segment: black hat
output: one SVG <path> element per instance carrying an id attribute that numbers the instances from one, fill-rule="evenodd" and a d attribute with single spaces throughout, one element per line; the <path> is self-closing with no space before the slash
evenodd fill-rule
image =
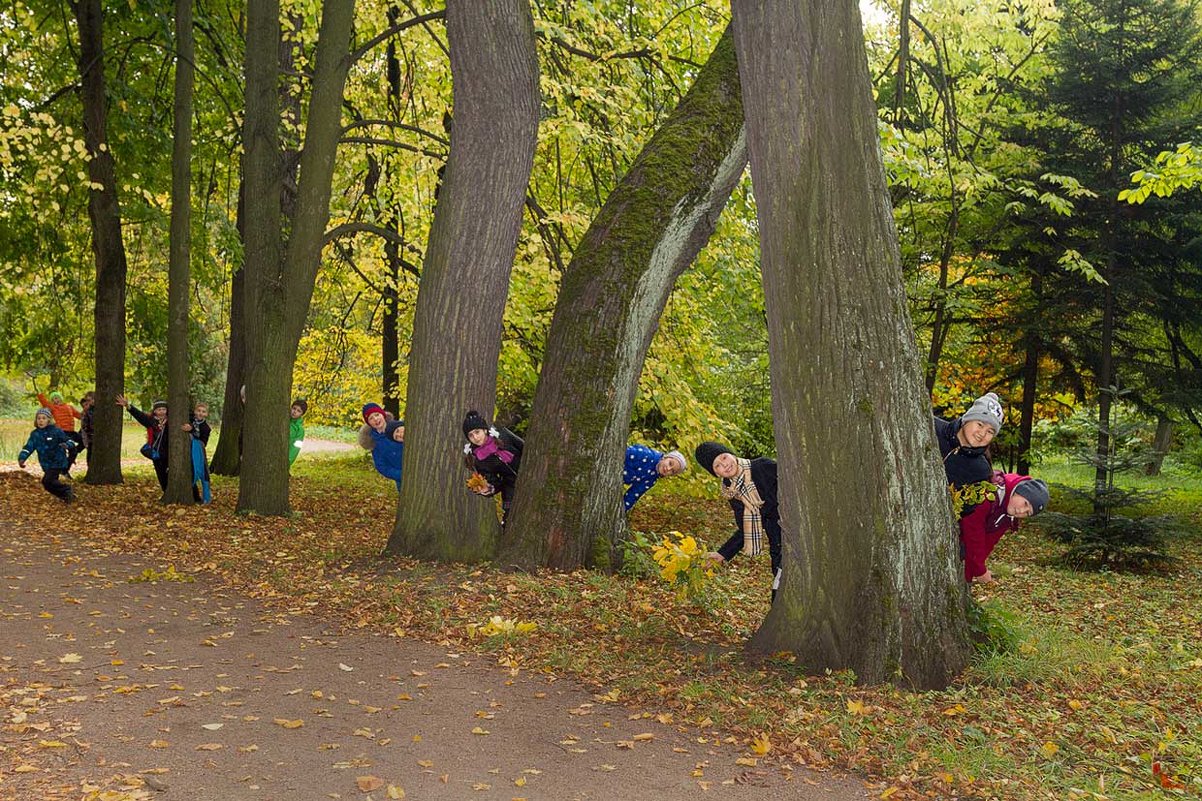
<path id="1" fill-rule="evenodd" d="M 490 427 L 487 421 L 475 410 L 472 410 L 467 413 L 463 422 L 463 433 L 466 438 L 471 431 L 479 429 L 488 430 Z"/>
<path id="2" fill-rule="evenodd" d="M 708 441 L 700 443 L 695 450 L 695 459 L 699 465 L 703 467 L 713 475 L 717 476 L 713 469 L 713 462 L 720 455 L 724 453 L 734 453 L 727 447 L 714 441 Z"/>
<path id="3" fill-rule="evenodd" d="M 293 401 L 292 406 L 301 408 L 303 414 L 307 413 L 307 407 L 308 409 L 307 400 L 299 398 Z"/>
<path id="4" fill-rule="evenodd" d="M 1043 511 L 1050 499 L 1049 491 L 1046 482 L 1040 479 L 1026 479 L 1018 483 L 1014 488 L 1013 493 L 1023 497 L 1030 502 L 1033 515 Z"/>

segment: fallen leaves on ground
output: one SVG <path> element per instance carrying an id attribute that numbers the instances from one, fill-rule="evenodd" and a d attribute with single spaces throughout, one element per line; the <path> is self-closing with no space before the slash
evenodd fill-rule
<path id="1" fill-rule="evenodd" d="M 921 797 L 1042 798 L 1170 791 L 1202 794 L 1202 643 L 1202 551 L 1196 530 L 1175 547 L 1176 575 L 1157 576 L 1075 573 L 1047 566 L 1055 548 L 1033 530 L 1005 537 L 993 558 L 1000 581 L 988 587 L 989 602 L 1010 613 L 1019 643 L 1011 650 L 981 656 L 951 687 L 941 692 L 911 693 L 890 687 L 860 688 L 846 671 L 807 676 L 786 653 L 750 660 L 741 650 L 769 608 L 763 560 L 736 559 L 708 584 L 704 607 L 682 602 L 655 577 L 639 580 L 590 572 L 521 574 L 379 557 L 394 522 L 395 492 L 334 461 L 325 477 L 292 479 L 291 518 L 235 516 L 236 483 L 217 477 L 213 506 L 168 511 L 154 501 L 153 478 L 145 474 L 117 487 L 76 487 L 81 501 L 72 507 L 71 533 L 100 547 L 147 554 L 187 575 L 208 570 L 283 613 L 315 612 L 355 626 L 493 654 L 503 668 L 577 677 L 610 702 L 669 716 L 674 725 L 693 726 L 701 743 L 730 739 L 748 746 L 747 763 L 835 766 L 876 777 L 875 794 L 896 801 Z M 680 498 L 654 493 L 636 507 L 631 525 L 642 531 L 687 531 L 710 543 L 726 535 L 728 512 L 720 502 Z M 33 530 L 60 530 L 59 507 L 38 496 L 29 476 L 0 475 L 0 504 Z M 500 630 L 528 622 L 524 637 L 471 636 L 496 619 Z M 28 755 L 13 753 L 11 768 L 37 765 Z M 24 700 L 0 687 L 0 698 L 12 708 Z M 45 741 L 70 742 L 61 732 L 42 732 Z"/>

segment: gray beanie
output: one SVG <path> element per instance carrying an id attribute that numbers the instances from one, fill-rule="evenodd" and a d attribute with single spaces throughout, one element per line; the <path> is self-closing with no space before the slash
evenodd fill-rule
<path id="1" fill-rule="evenodd" d="M 1041 512 L 1045 509 L 1050 497 L 1047 483 L 1040 479 L 1025 479 L 1014 486 L 1013 493 L 1026 499 L 1030 502 L 1033 515 Z"/>
<path id="2" fill-rule="evenodd" d="M 969 408 L 961 417 L 962 424 L 971 421 L 980 421 L 992 427 L 995 435 L 1000 432 L 1003 421 L 1003 410 L 998 396 L 994 392 L 989 392 L 975 400 Z"/>
<path id="3" fill-rule="evenodd" d="M 664 454 L 664 457 L 669 457 L 678 461 L 681 466 L 681 470 L 684 471 L 688 469 L 688 463 L 683 453 L 677 450 L 673 450 Z"/>

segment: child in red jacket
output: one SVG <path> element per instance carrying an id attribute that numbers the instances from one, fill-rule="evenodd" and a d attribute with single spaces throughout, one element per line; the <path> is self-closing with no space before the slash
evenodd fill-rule
<path id="1" fill-rule="evenodd" d="M 992 481 L 998 488 L 994 500 L 978 504 L 971 513 L 959 521 L 966 581 L 992 582 L 993 578 L 985 563 L 1002 536 L 1019 527 L 1021 520 L 1042 512 L 1047 506 L 1049 494 L 1046 482 L 1023 475 L 994 471 Z"/>

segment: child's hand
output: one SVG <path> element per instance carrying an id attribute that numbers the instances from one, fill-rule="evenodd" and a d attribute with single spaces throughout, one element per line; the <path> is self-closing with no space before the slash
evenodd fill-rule
<path id="1" fill-rule="evenodd" d="M 127 398 L 122 394 L 118 394 L 115 396 L 116 404 L 123 407 L 128 408 L 129 402 Z"/>
<path id="2" fill-rule="evenodd" d="M 705 556 L 708 568 L 716 567 L 722 564 L 727 560 L 718 552 L 708 552 Z"/>
<path id="3" fill-rule="evenodd" d="M 993 583 L 995 580 L 990 571 L 987 568 L 984 573 L 974 578 L 974 581 L 983 584 Z"/>
<path id="4" fill-rule="evenodd" d="M 185 432 L 190 432 L 194 429 L 191 425 L 186 423 L 181 426 L 181 430 Z"/>

